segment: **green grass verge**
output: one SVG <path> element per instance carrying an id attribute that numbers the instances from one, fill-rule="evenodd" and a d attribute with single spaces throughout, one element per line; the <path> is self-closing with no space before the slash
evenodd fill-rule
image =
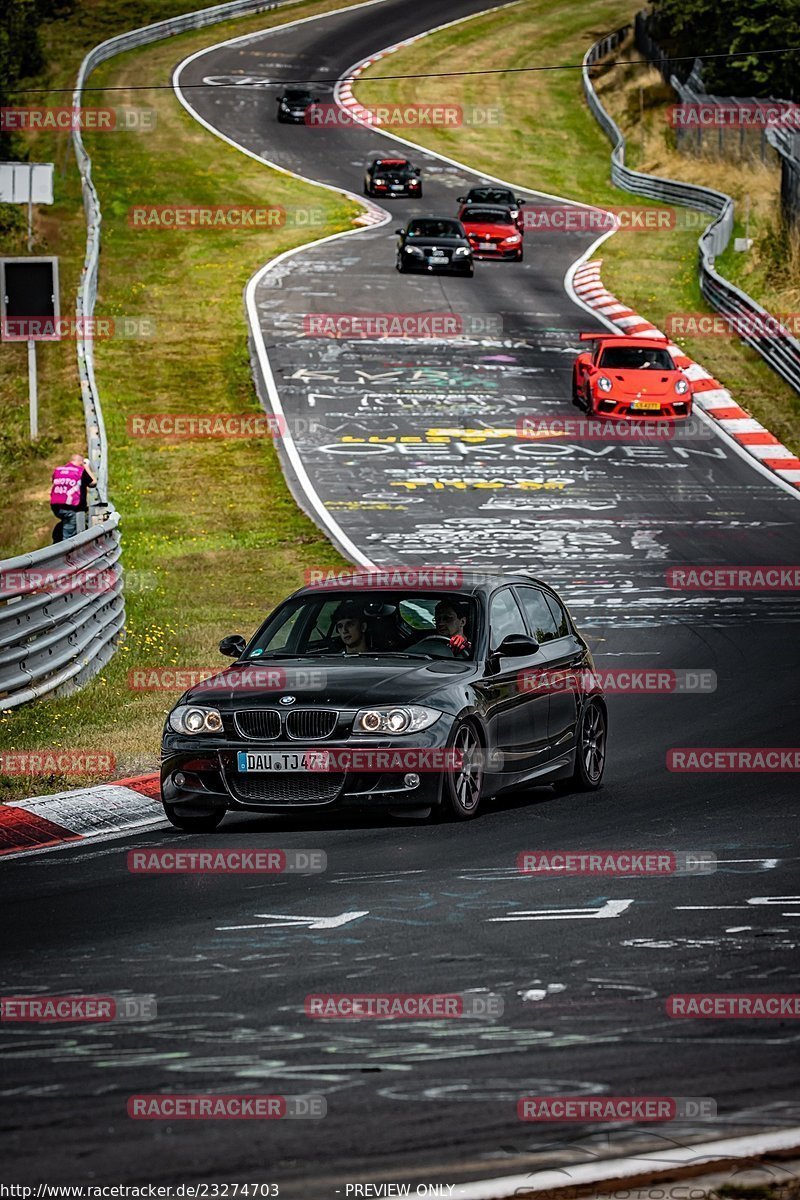
<path id="1" fill-rule="evenodd" d="M 114 86 L 113 104 L 151 104 L 156 110 L 156 130 L 148 135 L 98 134 L 85 136 L 104 217 L 98 315 L 145 317 L 154 324 L 158 337 L 96 342 L 96 368 L 110 444 L 110 494 L 122 517 L 124 564 L 129 577 L 127 637 L 107 668 L 81 692 L 64 699 L 44 700 L 0 716 L 0 745 L 20 750 L 59 747 L 103 750 L 116 756 L 119 776 L 156 767 L 161 722 L 175 695 L 130 690 L 129 671 L 143 666 L 223 666 L 215 645 L 226 632 L 251 632 L 276 602 L 303 582 L 304 567 L 343 562 L 319 529 L 298 510 L 285 484 L 274 444 L 255 439 L 159 441 L 128 437 L 126 417 L 145 413 L 254 413 L 260 410 L 251 379 L 242 290 L 261 263 L 310 238 L 350 228 L 360 208 L 343 197 L 266 169 L 209 134 L 181 108 L 170 89 L 128 93 L 124 89 L 143 80 L 165 82 L 178 59 L 204 45 L 289 19 L 277 11 L 185 36 L 113 59 L 96 73 L 91 85 Z M 60 388 L 60 402 L 45 405 L 46 436 L 52 438 L 56 457 L 43 452 L 38 460 L 17 460 L 18 485 L 3 555 L 48 541 L 52 523 L 47 505 L 50 469 L 72 444 L 85 445 L 73 347 L 43 346 L 42 390 Z M 312 230 L 294 227 L 243 232 L 139 230 L 127 223 L 131 205 L 182 203 L 306 206 L 321 214 Z M 69 282 L 63 293 L 67 312 L 84 249 L 85 229 L 73 161 L 61 186 L 57 211 L 49 215 L 48 248 L 60 254 Z M 87 779 L 4 777 L 0 782 L 2 800 L 79 785 Z M 291 17 L 327 10 L 337 5 L 314 3 L 292 6 Z M 109 103 L 109 95 L 93 93 L 92 104 Z"/>
<path id="2" fill-rule="evenodd" d="M 590 0 L 579 5 L 554 6 L 546 0 L 524 0 L 519 4 L 445 29 L 372 65 L 353 89 L 360 103 L 432 101 L 500 107 L 503 123 L 490 137 L 480 125 L 424 130 L 397 130 L 406 138 L 489 173 L 527 187 L 591 203 L 659 206 L 613 187 L 610 182 L 610 145 L 584 101 L 580 71 L 573 69 L 501 75 L 479 74 L 446 78 L 447 72 L 505 70 L 551 64 L 579 64 L 590 43 L 631 20 L 634 10 L 626 0 Z M 624 302 L 661 326 L 669 314 L 710 311 L 700 294 L 696 272 L 697 239 L 706 222 L 688 225 L 694 211 L 680 208 L 677 227 L 652 233 L 621 231 L 601 246 L 604 284 Z M 689 355 L 704 364 L 764 425 L 800 454 L 800 398 L 763 363 L 756 353 L 732 338 L 699 338 L 679 340 Z M 630 108 L 638 109 L 638 88 L 643 84 L 657 93 L 653 72 L 643 67 L 613 68 L 595 84 L 607 108 L 612 111 L 628 137 L 630 166 L 692 179 L 705 172 L 704 183 L 713 177 L 708 164 L 698 164 L 670 152 L 663 100 L 656 106 L 648 96 L 643 137 Z M 446 73 L 430 79 L 388 79 L 381 76 L 434 74 Z M 730 173 L 747 184 L 748 176 L 735 166 Z M 535 233 L 527 234 L 528 250 L 535 252 Z M 632 87 L 637 104 L 628 103 Z"/>

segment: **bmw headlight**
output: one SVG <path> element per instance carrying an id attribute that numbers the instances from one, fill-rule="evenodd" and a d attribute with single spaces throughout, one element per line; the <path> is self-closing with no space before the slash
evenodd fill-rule
<path id="1" fill-rule="evenodd" d="M 517 234 L 510 235 L 504 239 L 505 243 L 514 244 L 521 242 L 522 238 L 520 234 L 516 233 Z"/>
<path id="2" fill-rule="evenodd" d="M 689 391 L 689 384 L 687 380 L 680 377 L 674 384 L 676 393 L 683 395 Z"/>
<path id="3" fill-rule="evenodd" d="M 465 256 L 471 254 L 471 249 L 468 247 L 457 247 L 455 250 L 455 256 Z"/>
<path id="4" fill-rule="evenodd" d="M 418 705 L 405 705 L 360 710 L 356 715 L 353 727 L 354 734 L 390 735 L 414 733 L 425 729 L 432 725 L 442 715 L 439 711 Z"/>
<path id="5" fill-rule="evenodd" d="M 597 385 L 600 390 L 604 392 L 610 392 L 612 389 L 612 383 L 606 376 L 600 375 L 597 381 Z"/>
<path id="6" fill-rule="evenodd" d="M 217 709 L 188 705 L 177 706 L 168 716 L 168 725 L 174 732 L 185 734 L 220 733 L 223 727 L 221 715 Z"/>

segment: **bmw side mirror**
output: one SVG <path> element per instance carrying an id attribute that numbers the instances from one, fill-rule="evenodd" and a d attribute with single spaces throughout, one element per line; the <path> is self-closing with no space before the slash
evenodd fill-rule
<path id="1" fill-rule="evenodd" d="M 505 637 L 494 653 L 500 657 L 521 657 L 535 654 L 539 649 L 539 643 L 530 636 L 518 634 L 510 634 Z"/>
<path id="2" fill-rule="evenodd" d="M 517 206 L 519 207 L 523 206 L 526 202 L 527 201 L 521 198 L 517 198 L 516 201 Z"/>
<path id="3" fill-rule="evenodd" d="M 229 635 L 221 640 L 219 644 L 219 652 L 225 656 L 237 659 L 243 654 L 247 643 L 242 635 Z"/>

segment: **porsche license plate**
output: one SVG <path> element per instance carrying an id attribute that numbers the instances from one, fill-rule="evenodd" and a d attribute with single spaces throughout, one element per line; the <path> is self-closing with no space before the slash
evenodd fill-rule
<path id="1" fill-rule="evenodd" d="M 661 408 L 661 403 L 657 401 L 650 401 L 638 400 L 633 402 L 632 408 L 637 411 L 659 411 Z"/>
<path id="2" fill-rule="evenodd" d="M 237 753 L 237 768 L 239 772 L 263 773 L 268 772 L 295 772 L 315 770 L 327 770 L 329 766 L 330 752 L 318 750 L 298 750 L 296 751 L 241 751 Z"/>

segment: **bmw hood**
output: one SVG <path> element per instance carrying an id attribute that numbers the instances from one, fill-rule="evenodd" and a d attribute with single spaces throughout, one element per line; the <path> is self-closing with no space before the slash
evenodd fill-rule
<path id="1" fill-rule="evenodd" d="M 209 705 L 226 709 L 273 706 L 289 707 L 280 698 L 290 695 L 295 697 L 292 707 L 307 708 L 317 706 L 355 709 L 372 705 L 399 703 L 422 703 L 451 686 L 468 683 L 476 668 L 475 663 L 448 659 L 394 659 L 390 656 L 329 656 L 328 657 L 260 659 L 235 664 L 193 687 L 182 696 L 179 703 Z"/>

